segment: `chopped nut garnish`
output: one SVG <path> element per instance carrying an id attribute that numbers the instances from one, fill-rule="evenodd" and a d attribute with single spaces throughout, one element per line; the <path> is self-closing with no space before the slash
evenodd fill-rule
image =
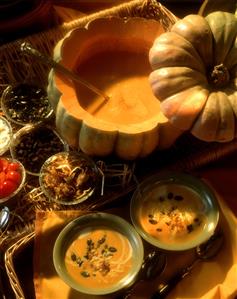
<path id="1" fill-rule="evenodd" d="M 96 178 L 96 174 L 93 168 L 85 158 L 72 157 L 69 155 L 58 154 L 46 165 L 42 178 L 45 190 L 54 198 L 58 201 L 71 202 L 75 201 L 95 188 Z"/>
<path id="2" fill-rule="evenodd" d="M 103 276 L 106 276 L 110 271 L 111 267 L 110 262 L 110 258 L 117 252 L 117 248 L 108 245 L 107 240 L 107 236 L 105 235 L 96 242 L 94 242 L 90 239 L 87 240 L 87 246 L 86 251 L 83 257 L 79 257 L 74 253 L 71 254 L 71 259 L 72 261 L 77 263 L 80 267 L 82 266 L 82 271 L 80 273 L 83 277 L 87 278 L 91 276 L 96 276 L 97 272 L 101 272 L 99 273 Z M 85 267 L 83 265 L 85 263 L 89 264 L 88 271 L 83 270 Z"/>
<path id="3" fill-rule="evenodd" d="M 200 226 L 202 222 L 198 216 L 196 212 L 189 208 L 187 209 L 183 207 L 186 206 L 184 195 L 179 194 L 175 194 L 170 191 L 166 193 L 164 192 L 158 195 L 156 204 L 155 209 L 148 211 L 147 216 L 147 221 L 152 225 L 156 226 L 155 228 L 157 232 L 165 231 L 169 231 L 171 235 L 173 235 L 185 232 L 191 233 L 194 230 L 199 226 Z"/>

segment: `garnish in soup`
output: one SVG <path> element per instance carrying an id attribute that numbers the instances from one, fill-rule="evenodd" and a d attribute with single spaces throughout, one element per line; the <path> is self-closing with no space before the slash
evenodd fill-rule
<path id="1" fill-rule="evenodd" d="M 67 250 L 65 258 L 66 269 L 76 282 L 87 287 L 102 288 L 109 287 L 124 278 L 129 272 L 132 266 L 132 249 L 128 239 L 124 235 L 119 232 L 105 228 L 97 228 L 90 230 L 84 230 L 71 244 Z"/>
<path id="2" fill-rule="evenodd" d="M 175 184 L 168 185 L 162 185 L 145 195 L 146 197 L 143 202 L 140 213 L 141 224 L 144 230 L 154 237 L 164 242 L 169 243 L 180 241 L 181 242 L 185 236 L 185 238 L 193 238 L 196 234 L 202 230 L 205 222 L 204 219 L 204 215 L 203 211 L 204 207 L 199 195 L 195 191 L 188 187 Z"/>

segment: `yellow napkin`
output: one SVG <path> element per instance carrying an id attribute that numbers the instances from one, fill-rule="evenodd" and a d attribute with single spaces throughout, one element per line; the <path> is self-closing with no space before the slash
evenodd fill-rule
<path id="1" fill-rule="evenodd" d="M 220 210 L 221 210 L 220 225 L 224 231 L 225 241 L 222 249 L 214 259 L 207 261 L 198 263 L 189 275 L 183 279 L 166 299 L 192 299 L 196 298 L 209 299 L 234 299 L 237 294 L 237 220 L 224 201 L 219 198 Z M 62 227 L 72 219 L 82 214 L 80 211 L 66 211 L 54 212 L 50 211 L 48 212 L 38 212 L 36 220 L 36 233 L 34 257 L 34 279 L 36 299 L 84 299 L 101 298 L 101 296 L 84 296 L 69 288 L 57 275 L 54 268 L 52 258 L 52 251 L 55 240 Z M 135 288 L 132 298 L 141 299 L 149 298 L 156 288 L 159 282 L 169 278 L 176 270 L 188 265 L 195 255 L 195 250 L 176 253 L 168 252 L 168 263 L 164 273 L 154 280 L 141 283 Z M 115 209 L 113 212 L 119 214 L 122 212 Z"/>

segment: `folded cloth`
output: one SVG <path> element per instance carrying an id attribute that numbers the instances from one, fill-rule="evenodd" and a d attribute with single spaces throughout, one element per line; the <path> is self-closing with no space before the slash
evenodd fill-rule
<path id="1" fill-rule="evenodd" d="M 220 226 L 224 233 L 225 241 L 221 250 L 216 257 L 210 260 L 199 262 L 193 269 L 189 275 L 184 278 L 170 294 L 166 299 L 192 299 L 196 298 L 209 299 L 234 299 L 237 294 L 237 220 L 222 198 L 218 197 L 219 201 L 221 214 L 220 219 Z M 36 232 L 34 256 L 34 280 L 36 299 L 50 299 L 54 298 L 61 299 L 80 299 L 89 298 L 87 299 L 102 298 L 98 296 L 80 295 L 65 284 L 57 274 L 54 268 L 52 254 L 54 243 L 60 231 L 70 220 L 81 215 L 86 212 L 76 211 L 61 211 L 57 212 L 50 211 L 46 212 L 38 212 L 36 219 Z M 188 265 L 195 256 L 195 250 L 181 252 L 167 252 L 168 261 L 165 271 L 159 277 L 148 282 L 146 281 L 136 286 L 131 297 L 132 298 L 141 299 L 150 298 L 151 294 L 156 290 L 158 283 L 166 280 L 179 269 Z M 116 214 L 120 214 L 122 212 L 116 209 L 111 211 Z M 124 206 L 117 209 L 124 210 Z M 108 298 L 112 299 L 112 295 Z"/>
<path id="2" fill-rule="evenodd" d="M 221 211 L 220 226 L 224 233 L 225 241 L 221 250 L 216 257 L 209 261 L 201 262 L 192 270 L 191 275 L 187 276 L 179 283 L 175 289 L 167 298 L 172 299 L 187 298 L 212 299 L 234 299 L 237 295 L 237 220 L 227 205 L 220 198 L 219 201 Z"/>

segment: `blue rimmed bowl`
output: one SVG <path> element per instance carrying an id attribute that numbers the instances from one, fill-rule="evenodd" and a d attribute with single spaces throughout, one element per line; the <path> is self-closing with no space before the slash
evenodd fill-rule
<path id="1" fill-rule="evenodd" d="M 149 177 L 142 182 L 135 191 L 131 199 L 130 212 L 133 225 L 144 240 L 161 249 L 174 251 L 187 250 L 195 247 L 204 242 L 212 236 L 217 226 L 219 218 L 219 208 L 217 199 L 214 190 L 202 180 L 190 174 L 175 172 L 162 172 Z"/>

